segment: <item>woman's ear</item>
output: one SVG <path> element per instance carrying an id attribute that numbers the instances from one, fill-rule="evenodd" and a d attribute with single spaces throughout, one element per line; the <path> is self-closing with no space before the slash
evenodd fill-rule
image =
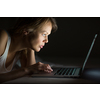
<path id="1" fill-rule="evenodd" d="M 25 35 L 28 35 L 28 31 L 23 31 L 24 36 Z"/>
<path id="2" fill-rule="evenodd" d="M 33 31 L 33 29 L 24 29 L 23 32 L 24 35 L 28 35 L 29 33 Z"/>
<path id="3" fill-rule="evenodd" d="M 23 35 L 28 35 L 29 31 L 28 33 L 28 30 L 24 29 L 23 31 Z"/>

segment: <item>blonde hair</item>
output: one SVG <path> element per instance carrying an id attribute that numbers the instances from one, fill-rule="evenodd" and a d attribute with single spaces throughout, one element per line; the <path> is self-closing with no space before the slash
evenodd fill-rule
<path id="1" fill-rule="evenodd" d="M 41 27 L 42 25 L 49 21 L 52 23 L 52 32 L 55 32 L 56 31 L 58 27 L 57 28 L 56 20 L 54 18 L 50 17 L 20 17 L 15 25 L 10 31 L 9 33 L 12 35 L 10 36 L 12 36 L 16 35 L 21 34 L 24 29 L 31 29 L 32 27 L 33 31 L 34 31 Z"/>

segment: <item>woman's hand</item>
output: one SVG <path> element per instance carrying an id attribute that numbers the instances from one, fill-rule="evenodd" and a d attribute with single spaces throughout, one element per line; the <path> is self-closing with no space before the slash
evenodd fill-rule
<path id="1" fill-rule="evenodd" d="M 42 71 L 45 72 L 50 73 L 54 70 L 48 65 L 50 64 L 44 64 L 40 62 L 37 63 L 28 67 L 27 66 L 27 70 L 31 73 L 38 73 Z"/>

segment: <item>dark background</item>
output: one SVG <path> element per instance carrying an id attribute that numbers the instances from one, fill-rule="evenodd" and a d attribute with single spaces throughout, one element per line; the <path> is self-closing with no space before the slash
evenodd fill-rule
<path id="1" fill-rule="evenodd" d="M 98 17 L 57 17 L 54 19 L 56 19 L 58 27 L 58 30 L 54 33 L 49 36 L 49 42 L 41 51 L 36 54 L 39 56 L 44 56 L 61 57 L 85 57 L 89 49 L 93 39 L 96 32 L 100 31 L 100 18 Z M 13 26 L 16 22 L 18 18 L 14 17 L 14 18 L 9 17 L 3 18 L 5 17 L 1 18 L 0 19 L 0 28 L 7 29 Z M 99 34 L 97 38 L 91 54 L 90 56 L 93 57 L 100 58 L 100 36 Z"/>

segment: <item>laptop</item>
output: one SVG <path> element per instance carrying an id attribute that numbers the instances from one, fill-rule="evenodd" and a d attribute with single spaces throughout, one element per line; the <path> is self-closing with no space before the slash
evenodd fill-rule
<path id="1" fill-rule="evenodd" d="M 85 67 L 90 54 L 94 44 L 99 32 L 97 33 L 96 33 L 94 37 L 91 45 L 88 52 L 84 62 L 82 68 L 73 68 L 75 67 L 72 68 L 68 67 L 70 68 L 66 67 L 62 67 L 64 68 L 60 67 L 52 66 L 53 72 L 50 73 L 42 72 L 36 74 L 30 75 L 33 77 L 40 77 L 38 78 L 42 77 L 46 77 L 47 79 L 47 77 L 54 78 L 58 78 L 56 77 L 61 78 L 69 78 L 67 77 L 72 78 L 76 77 L 77 78 L 81 76 L 83 72 Z"/>

